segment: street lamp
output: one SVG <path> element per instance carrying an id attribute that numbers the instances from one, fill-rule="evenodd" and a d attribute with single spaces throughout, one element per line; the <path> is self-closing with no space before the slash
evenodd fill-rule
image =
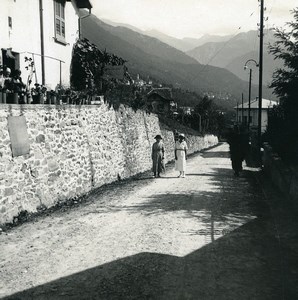
<path id="1" fill-rule="evenodd" d="M 250 127 L 250 120 L 251 104 L 251 88 L 252 72 L 252 68 L 247 65 L 251 62 L 255 63 L 255 66 L 258 67 L 259 67 L 259 65 L 254 59 L 250 59 L 248 60 L 247 60 L 244 66 L 244 70 L 248 69 L 249 67 L 249 94 L 248 111 L 248 131 Z"/>

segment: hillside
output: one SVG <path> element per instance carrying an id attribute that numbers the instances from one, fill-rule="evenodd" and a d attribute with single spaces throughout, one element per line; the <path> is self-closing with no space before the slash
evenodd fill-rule
<path id="1" fill-rule="evenodd" d="M 186 64 L 197 64 L 196 60 L 186 55 L 181 51 L 164 43 L 157 39 L 139 33 L 127 28 L 119 26 L 120 27 L 115 27 L 107 24 L 103 22 L 95 16 L 91 16 L 86 18 L 84 24 L 88 27 L 87 22 L 91 23 L 92 22 L 94 26 L 99 27 L 116 36 L 122 39 L 125 39 L 126 42 L 140 49 L 147 54 L 156 56 L 165 60 L 169 60 L 174 62 Z M 89 31 L 94 31 L 94 28 L 90 28 Z"/>
<path id="2" fill-rule="evenodd" d="M 224 42 L 209 42 L 205 44 L 187 52 L 188 55 L 194 58 L 199 62 L 203 64 L 208 64 L 219 67 L 224 67 L 230 63 L 234 59 L 240 56 L 257 48 L 257 31 L 250 31 L 246 33 L 240 33 L 233 37 L 229 40 Z"/>
<path id="3" fill-rule="evenodd" d="M 171 46 L 184 52 L 189 50 L 193 48 L 193 43 L 189 42 L 185 40 L 176 38 L 165 34 L 156 30 L 152 29 L 153 30 L 148 30 L 143 32 L 143 34 L 156 38 L 165 43 Z"/>
<path id="4" fill-rule="evenodd" d="M 258 63 L 259 59 L 258 49 L 259 45 L 258 31 L 250 31 L 245 33 L 241 33 L 225 42 L 207 43 L 186 53 L 194 58 L 198 61 L 198 62 L 224 68 L 230 71 L 243 80 L 247 80 L 248 76 L 246 72 L 244 72 L 244 65 L 248 59 L 255 59 Z M 281 67 L 281 62 L 274 60 L 273 56 L 268 53 L 268 44 L 276 42 L 272 31 L 267 31 L 264 37 L 263 73 L 264 85 L 267 85 L 271 80 L 273 72 L 276 68 Z M 254 74 L 253 83 L 258 84 L 258 78 L 257 74 Z"/>
<path id="5" fill-rule="evenodd" d="M 141 34 L 156 38 L 161 41 L 175 48 L 184 52 L 191 50 L 196 47 L 200 46 L 208 42 L 220 42 L 228 40 L 231 36 L 223 36 L 211 35 L 207 34 L 199 38 L 192 38 L 186 37 L 181 39 L 170 36 L 159 31 L 154 29 L 148 30 L 142 30 L 134 26 L 127 24 L 123 23 L 119 23 L 106 19 L 102 19 L 103 22 L 109 25 L 116 27 L 124 27 L 132 30 Z"/>
<path id="6" fill-rule="evenodd" d="M 115 27 L 125 27 L 141 34 L 153 37 L 179 50 L 184 51 L 199 62 L 202 61 L 203 64 L 209 63 L 210 65 L 224 68 L 230 71 L 245 82 L 248 78 L 248 73 L 243 70 L 245 62 L 249 59 L 254 59 L 258 62 L 258 39 L 256 30 L 245 33 L 240 33 L 234 37 L 230 35 L 222 36 L 206 34 L 200 38 L 192 38 L 186 37 L 182 39 L 174 38 L 156 30 L 150 30 L 144 31 L 128 24 L 117 23 L 109 20 L 102 20 L 106 23 Z M 272 32 L 267 31 L 265 37 L 263 79 L 264 85 L 267 85 L 271 82 L 273 73 L 276 68 L 282 67 L 282 64 L 274 59 L 272 55 L 268 54 L 267 48 L 269 42 L 273 43 L 275 39 Z M 253 75 L 252 82 L 257 85 L 258 83 L 258 71 L 252 73 Z"/>
<path id="7" fill-rule="evenodd" d="M 234 59 L 225 67 L 227 69 L 243 80 L 247 80 L 249 75 L 249 71 L 244 71 L 244 64 L 250 59 L 255 59 L 258 63 L 259 57 L 258 51 L 253 51 Z M 264 85 L 268 85 L 272 80 L 272 75 L 276 68 L 282 67 L 282 62 L 274 59 L 274 57 L 268 53 L 264 53 L 263 62 L 263 79 Z M 253 70 L 252 75 L 252 81 L 254 84 L 258 84 L 258 73 L 259 71 L 252 62 L 251 66 Z"/>
<path id="8" fill-rule="evenodd" d="M 192 38 L 186 37 L 182 39 L 184 41 L 190 44 L 192 44 L 192 49 L 187 50 L 189 51 L 204 44 L 211 42 L 224 42 L 230 39 L 232 36 L 227 35 L 227 36 L 212 35 L 206 34 L 199 38 Z"/>
<path id="9" fill-rule="evenodd" d="M 241 80 L 229 71 L 223 69 L 210 66 L 204 66 L 200 64 L 180 51 L 153 38 L 139 34 L 127 28 L 109 26 L 92 15 L 82 20 L 82 35 L 102 49 L 104 49 L 121 57 L 128 61 L 127 64 L 129 71 L 132 75 L 140 74 L 143 79 L 149 76 L 162 83 L 170 84 L 178 88 L 188 89 L 201 94 L 205 92 L 210 92 L 231 95 L 229 99 L 235 99 L 241 92 L 247 88 L 247 83 Z M 253 92 L 256 96 L 257 89 L 253 86 Z"/>
<path id="10" fill-rule="evenodd" d="M 198 61 L 198 62 L 224 68 L 230 71 L 241 79 L 247 81 L 249 77 L 249 72 L 244 70 L 244 65 L 249 59 L 253 59 L 259 62 L 259 55 L 258 51 L 259 47 L 258 31 L 250 31 L 245 33 L 241 33 L 225 42 L 207 43 L 186 53 L 194 58 Z M 276 40 L 273 31 L 271 30 L 265 32 L 264 41 L 263 64 L 263 82 L 264 86 L 268 86 L 272 79 L 273 72 L 278 68 L 282 67 L 282 62 L 274 59 L 272 55 L 268 53 L 268 45 L 273 44 Z M 255 68 L 254 64 L 252 63 L 253 72 L 252 83 L 258 85 L 258 68 Z M 272 99 L 276 99 L 275 96 L 268 96 Z M 270 94 L 272 94 L 272 90 Z"/>

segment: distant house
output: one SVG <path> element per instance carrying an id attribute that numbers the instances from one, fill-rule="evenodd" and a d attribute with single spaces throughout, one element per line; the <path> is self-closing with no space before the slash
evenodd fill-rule
<path id="1" fill-rule="evenodd" d="M 184 111 L 182 112 L 186 115 L 192 115 L 194 111 L 194 108 L 192 107 L 186 106 L 182 106 L 178 108 L 182 111 Z"/>
<path id="2" fill-rule="evenodd" d="M 262 113 L 261 118 L 262 122 L 261 129 L 263 133 L 266 130 L 268 122 L 268 113 L 269 109 L 278 104 L 276 101 L 274 101 L 266 99 L 262 99 Z M 258 125 L 258 113 L 259 103 L 258 99 L 251 101 L 250 120 L 249 120 L 251 128 L 252 127 L 257 127 Z M 249 104 L 248 102 L 241 105 L 239 105 L 233 108 L 237 111 L 238 111 L 238 122 L 241 123 L 247 124 L 248 120 L 248 112 Z"/>
<path id="3" fill-rule="evenodd" d="M 89 0 L 1 0 L 0 21 L 0 46 L 1 50 L 0 55 L 0 64 L 11 68 L 12 70 L 17 69 L 21 70 L 24 83 L 26 83 L 30 72 L 30 68 L 26 68 L 29 63 L 25 61 L 25 57 L 31 58 L 35 66 L 36 72 L 32 74 L 32 82 L 35 83 L 45 84 L 49 89 L 54 89 L 58 84 L 69 85 L 70 77 L 70 69 L 73 46 L 79 36 L 79 10 L 84 8 L 91 10 L 92 6 Z"/>
<path id="4" fill-rule="evenodd" d="M 152 112 L 159 113 L 168 113 L 176 109 L 177 106 L 173 99 L 172 94 L 172 92 L 170 88 L 155 88 L 150 91 L 147 95 L 147 106 Z"/>

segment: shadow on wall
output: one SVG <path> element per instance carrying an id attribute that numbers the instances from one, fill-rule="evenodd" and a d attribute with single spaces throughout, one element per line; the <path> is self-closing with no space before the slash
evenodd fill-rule
<path id="1" fill-rule="evenodd" d="M 206 225 L 204 231 L 189 231 L 188 234 L 210 236 L 212 242 L 183 257 L 154 253 L 144 252 L 89 269 L 24 291 L 5 298 L 2 300 L 49 299 L 201 299 L 209 300 L 240 299 L 273 300 L 282 298 L 281 279 L 282 273 L 280 268 L 278 244 L 272 228 L 272 222 L 260 200 L 260 195 L 257 191 L 253 197 L 246 192 L 248 181 L 253 184 L 248 171 L 244 173 L 245 178 L 235 178 L 227 176 L 227 169 L 214 169 L 212 173 L 205 175 L 210 177 L 212 186 L 222 185 L 225 192 L 223 197 L 222 191 L 212 192 L 196 192 L 187 196 L 183 193 L 157 195 L 148 199 L 145 204 L 131 207 L 121 207 L 122 210 L 141 211 L 145 215 L 177 211 L 186 212 L 185 217 L 193 217 Z M 219 235 L 216 230 L 224 228 L 227 224 L 231 227 L 217 239 Z M 225 197 L 229 197 L 229 205 L 225 204 Z M 202 174 L 189 174 L 189 176 L 199 176 Z"/>

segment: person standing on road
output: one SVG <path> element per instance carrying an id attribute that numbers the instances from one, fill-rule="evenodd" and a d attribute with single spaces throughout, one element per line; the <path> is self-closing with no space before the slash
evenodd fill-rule
<path id="1" fill-rule="evenodd" d="M 186 143 L 184 134 L 179 134 L 179 138 L 177 142 L 176 140 L 175 147 L 175 169 L 180 172 L 179 177 L 185 178 L 186 164 L 187 156 L 187 152 L 188 148 Z"/>
<path id="2" fill-rule="evenodd" d="M 161 173 L 163 169 L 164 152 L 164 144 L 163 144 L 161 135 L 156 135 L 155 137 L 156 141 L 153 145 L 152 147 L 152 151 L 153 173 L 154 177 L 161 177 L 160 174 Z"/>
<path id="3" fill-rule="evenodd" d="M 228 135 L 227 140 L 230 147 L 230 156 L 232 163 L 232 168 L 234 171 L 234 175 L 238 177 L 240 175 L 240 171 L 242 171 L 242 162 L 244 159 L 245 153 L 243 145 L 243 138 L 240 133 L 240 130 L 238 126 L 234 126 L 234 128 Z"/>

